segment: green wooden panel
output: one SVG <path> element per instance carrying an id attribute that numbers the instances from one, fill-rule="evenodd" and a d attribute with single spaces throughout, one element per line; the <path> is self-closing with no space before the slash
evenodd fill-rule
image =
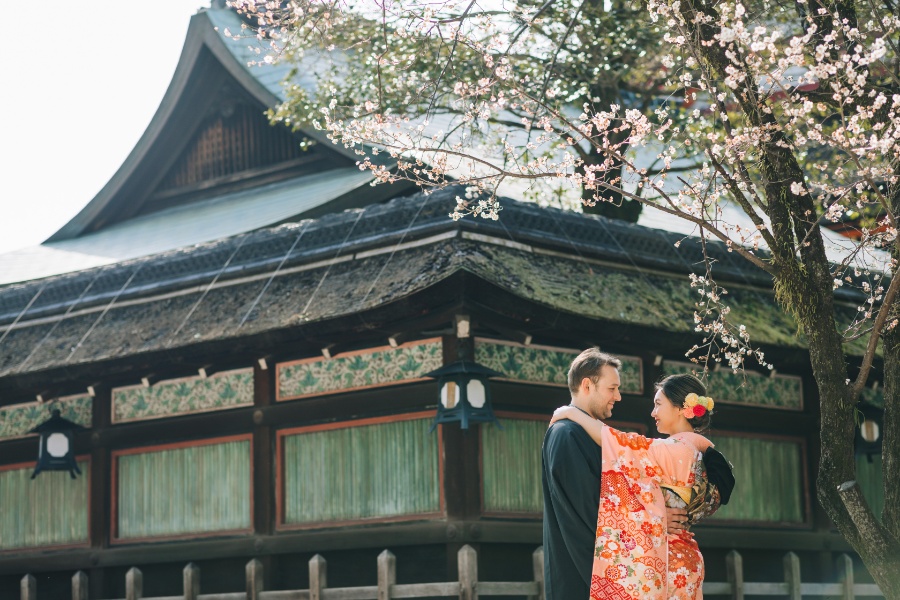
<path id="1" fill-rule="evenodd" d="M 299 524 L 432 513 L 440 511 L 439 451 L 437 433 L 429 433 L 431 419 L 411 420 L 289 435 L 284 437 L 284 520 L 286 524 Z"/>
<path id="2" fill-rule="evenodd" d="M 149 387 L 141 385 L 112 389 L 113 422 L 121 422 L 164 417 L 226 409 L 252 405 L 254 384 L 252 369 L 241 369 L 214 374 L 206 379 L 198 376 L 162 381 Z"/>
<path id="3" fill-rule="evenodd" d="M 88 497 L 90 468 L 86 460 L 78 463 L 83 475 L 72 481 L 68 472 L 51 471 L 43 472 L 35 479 L 31 481 L 32 467 L 2 471 L 0 478 L 0 549 L 80 544 L 88 542 Z"/>
<path id="4" fill-rule="evenodd" d="M 717 402 L 789 409 L 798 411 L 803 409 L 803 399 L 802 380 L 799 376 L 778 374 L 770 376 L 748 371 L 734 372 L 730 369 L 724 369 L 708 372 L 706 379 L 707 392 Z M 668 360 L 663 363 L 663 372 L 667 375 L 691 373 L 697 369 L 697 365 Z"/>
<path id="5" fill-rule="evenodd" d="M 856 457 L 857 469 L 857 480 L 863 493 L 873 512 L 880 521 L 884 508 L 884 494 L 882 464 L 882 454 L 871 454 L 871 461 L 868 455 L 861 454 Z"/>
<path id="6" fill-rule="evenodd" d="M 544 420 L 505 418 L 499 419 L 503 429 L 491 426 L 481 427 L 482 477 L 484 508 L 485 512 L 504 512 L 543 513 L 542 486 L 542 459 L 541 452 L 544 436 L 549 424 L 549 416 Z M 617 429 L 624 431 L 637 431 L 633 428 L 616 425 Z"/>
<path id="7" fill-rule="evenodd" d="M 126 539 L 245 529 L 251 527 L 251 477 L 250 440 L 229 442 L 127 455 L 118 457 L 118 539 Z"/>
<path id="8" fill-rule="evenodd" d="M 485 512 L 515 512 L 538 513 L 543 511 L 541 479 L 542 475 L 541 448 L 549 420 L 500 419 L 502 430 L 494 426 L 481 426 L 482 469 L 484 508 Z"/>
<path id="9" fill-rule="evenodd" d="M 736 485 L 728 505 L 720 508 L 710 519 L 792 523 L 804 523 L 804 486 L 801 444 L 797 442 L 714 435 L 712 439 L 718 449 L 734 466 Z"/>
<path id="10" fill-rule="evenodd" d="M 0 439 L 20 437 L 28 435 L 30 430 L 50 418 L 52 410 L 56 409 L 60 410 L 61 416 L 87 428 L 91 427 L 93 398 L 87 394 L 60 398 L 49 403 L 42 403 L 34 402 L 16 405 L 5 406 L 0 409 Z"/>
<path id="11" fill-rule="evenodd" d="M 512 343 L 476 338 L 475 351 L 476 362 L 505 374 L 509 378 L 518 381 L 567 386 L 568 371 L 572 361 L 581 351 L 535 346 L 526 346 Z M 643 394 L 642 362 L 639 358 L 627 356 L 618 356 L 622 363 L 620 371 L 621 385 L 621 393 Z"/>
<path id="12" fill-rule="evenodd" d="M 419 342 L 410 342 L 395 348 L 386 347 L 327 359 L 303 360 L 280 364 L 276 366 L 278 383 L 277 400 L 285 400 L 310 395 L 330 393 L 387 384 L 397 384 L 422 378 L 423 374 L 442 366 L 442 345 L 440 341 L 428 340 Z"/>

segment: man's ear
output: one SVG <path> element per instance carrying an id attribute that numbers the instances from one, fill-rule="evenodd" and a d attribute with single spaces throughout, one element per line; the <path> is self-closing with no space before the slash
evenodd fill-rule
<path id="1" fill-rule="evenodd" d="M 581 392 L 586 394 L 590 392 L 590 387 L 592 383 L 593 383 L 589 377 L 584 377 L 581 382 L 580 387 Z"/>

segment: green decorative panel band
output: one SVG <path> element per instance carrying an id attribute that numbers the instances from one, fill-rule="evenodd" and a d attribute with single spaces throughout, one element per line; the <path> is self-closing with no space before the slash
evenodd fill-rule
<path id="1" fill-rule="evenodd" d="M 148 387 L 141 385 L 112 389 L 112 422 L 122 422 L 167 417 L 226 409 L 252 405 L 254 389 L 252 368 L 218 373 L 203 379 L 198 376 L 162 381 Z"/>
<path id="2" fill-rule="evenodd" d="M 500 418 L 502 430 L 494 426 L 481 426 L 481 450 L 483 485 L 483 510 L 488 513 L 539 513 L 543 511 L 541 476 L 542 472 L 541 453 L 543 439 L 550 419 L 538 420 Z"/>
<path id="3" fill-rule="evenodd" d="M 722 507 L 709 519 L 718 520 L 753 521 L 773 523 L 795 523 L 800 524 L 805 522 L 805 501 L 804 490 L 806 485 L 801 442 L 713 435 L 712 439 L 719 451 L 734 465 L 735 489 L 728 505 Z"/>
<path id="4" fill-rule="evenodd" d="M 40 403 L 36 402 L 0 407 L 0 440 L 25 436 L 32 429 L 49 418 L 53 409 L 59 409 L 62 417 L 89 428 L 92 422 L 92 414 L 93 398 L 88 395 L 77 395 L 60 398 L 50 403 Z"/>
<path id="5" fill-rule="evenodd" d="M 329 359 L 317 358 L 277 364 L 278 400 L 286 400 L 315 395 L 319 395 L 385 385 L 389 385 L 419 380 L 426 373 L 442 366 L 442 344 L 438 338 L 407 343 L 396 347 L 385 347 L 337 355 Z"/>
<path id="6" fill-rule="evenodd" d="M 802 381 L 799 376 L 781 375 L 768 376 L 748 371 L 734 373 L 731 369 L 724 368 L 709 372 L 706 382 L 708 393 L 717 402 L 793 410 L 799 411 L 803 409 L 803 396 Z M 691 373 L 697 366 L 688 363 L 664 361 L 663 370 L 665 375 Z"/>
<path id="7" fill-rule="evenodd" d="M 282 521 L 283 525 L 310 525 L 315 523 L 407 516 L 438 513 L 441 509 L 438 434 L 429 432 L 431 418 L 423 418 L 285 435 L 282 439 L 283 465 L 283 485 L 282 496 L 284 503 Z"/>
<path id="8" fill-rule="evenodd" d="M 475 351 L 475 361 L 485 366 L 505 374 L 510 380 L 534 383 L 567 386 L 567 376 L 571 362 L 582 350 L 578 350 L 536 346 L 527 346 L 509 342 L 476 338 Z M 643 394 L 643 384 L 642 361 L 635 357 L 616 355 L 622 362 L 620 373 L 622 393 Z"/>
<path id="9" fill-rule="evenodd" d="M 857 473 L 857 480 L 865 498 L 876 517 L 881 520 L 884 507 L 884 494 L 882 464 L 882 454 L 876 454 L 869 455 L 863 454 L 858 454 L 856 459 Z"/>
<path id="10" fill-rule="evenodd" d="M 78 465 L 83 474 L 73 481 L 68 472 L 54 471 L 43 472 L 34 480 L 30 479 L 33 469 L 33 465 L 0 471 L 0 550 L 36 547 L 81 545 L 89 542 L 88 507 L 90 468 L 88 461 L 79 461 Z"/>
<path id="11" fill-rule="evenodd" d="M 176 447 L 119 455 L 115 464 L 117 482 L 116 539 L 122 540 L 190 535 L 221 531 L 248 530 L 251 526 L 251 444 L 248 438 L 203 445 Z"/>

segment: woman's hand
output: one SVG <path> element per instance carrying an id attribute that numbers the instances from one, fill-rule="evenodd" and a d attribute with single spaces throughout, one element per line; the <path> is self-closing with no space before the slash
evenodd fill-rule
<path id="1" fill-rule="evenodd" d="M 573 420 L 574 414 L 578 412 L 578 409 L 570 405 L 566 405 L 558 408 L 553 413 L 550 424 L 552 424 L 560 420 L 566 419 Z"/>

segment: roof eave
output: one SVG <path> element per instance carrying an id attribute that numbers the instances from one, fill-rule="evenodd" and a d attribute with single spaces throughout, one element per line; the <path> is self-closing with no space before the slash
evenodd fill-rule
<path id="1" fill-rule="evenodd" d="M 274 106 L 281 100 L 263 85 L 229 50 L 207 14 L 209 9 L 197 13 L 191 19 L 182 52 L 171 81 L 163 98 L 150 123 L 137 143 L 114 175 L 89 203 L 73 218 L 43 243 L 54 242 L 75 238 L 90 230 L 92 224 L 105 215 L 123 188 L 139 169 L 166 130 L 182 98 L 187 91 L 201 52 L 206 48 L 224 68 L 249 94 L 266 106 Z M 300 131 L 305 135 L 322 143 L 328 143 L 330 148 L 343 155 L 354 160 L 359 159 L 351 150 L 332 144 L 321 132 L 304 128 Z"/>

